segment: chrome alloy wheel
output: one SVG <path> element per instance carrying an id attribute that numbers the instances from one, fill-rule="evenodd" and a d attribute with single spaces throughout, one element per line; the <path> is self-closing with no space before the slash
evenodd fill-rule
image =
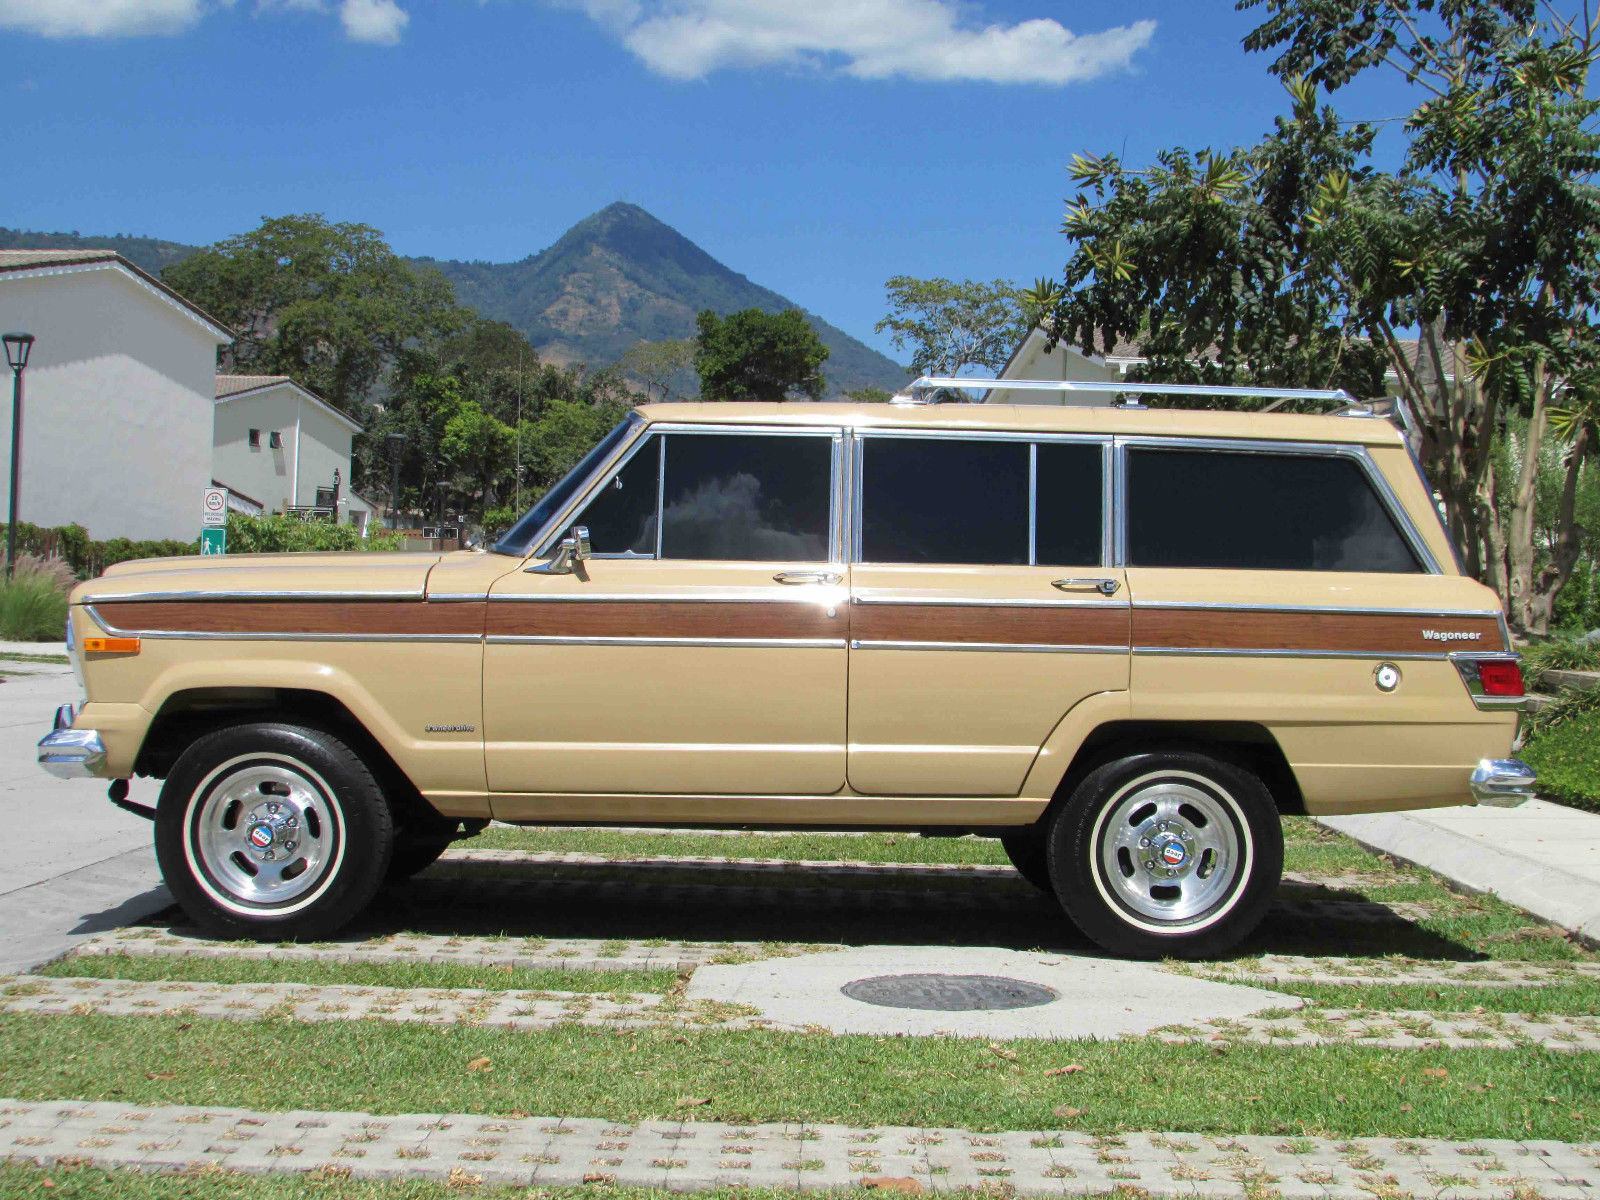
<path id="1" fill-rule="evenodd" d="M 215 768 L 195 790 L 189 804 L 185 851 L 194 879 L 220 904 L 234 912 L 248 914 L 293 912 L 312 902 L 334 875 L 344 853 L 343 819 L 337 798 L 322 778 L 304 764 L 285 756 L 265 754 L 236 758 Z"/>
<path id="2" fill-rule="evenodd" d="M 1193 931 L 1221 920 L 1239 899 L 1252 865 L 1253 851 L 1247 820 L 1235 799 L 1213 781 L 1198 775 L 1173 771 L 1143 776 L 1124 785 L 1104 806 L 1094 827 L 1092 868 L 1097 888 L 1130 924 L 1155 932 Z"/>

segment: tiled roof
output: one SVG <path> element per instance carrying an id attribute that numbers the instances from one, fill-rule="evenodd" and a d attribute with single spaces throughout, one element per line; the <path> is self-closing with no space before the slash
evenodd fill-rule
<path id="1" fill-rule="evenodd" d="M 276 384 L 293 383 L 291 377 L 284 375 L 236 375 L 218 374 L 215 381 L 215 397 L 221 399 Z"/>
<path id="2" fill-rule="evenodd" d="M 0 271 L 45 265 L 66 265 L 118 259 L 116 251 L 105 249 L 9 249 L 0 251 Z"/>
<path id="3" fill-rule="evenodd" d="M 104 249 L 0 249 L 0 274 L 43 271 L 49 273 L 48 269 L 115 267 L 125 272 L 138 284 L 195 319 L 221 340 L 231 342 L 234 336 L 228 328 L 197 305 L 116 252 Z"/>

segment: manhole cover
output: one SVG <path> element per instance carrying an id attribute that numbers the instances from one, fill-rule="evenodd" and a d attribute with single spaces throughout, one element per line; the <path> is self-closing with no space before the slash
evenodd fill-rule
<path id="1" fill-rule="evenodd" d="M 854 981 L 841 988 L 843 994 L 857 1001 L 883 1007 L 952 1012 L 1019 1009 L 1047 1004 L 1059 998 L 1059 993 L 1047 987 L 1015 979 L 980 975 L 927 974 L 883 975 Z"/>

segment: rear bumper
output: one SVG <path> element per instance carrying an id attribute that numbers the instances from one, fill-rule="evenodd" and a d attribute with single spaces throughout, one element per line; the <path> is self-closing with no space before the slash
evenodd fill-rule
<path id="1" fill-rule="evenodd" d="M 1476 804 L 1500 807 L 1515 807 L 1535 797 L 1536 773 L 1525 763 L 1516 759 L 1483 759 L 1469 777 L 1471 791 Z"/>
<path id="2" fill-rule="evenodd" d="M 68 779 L 103 776 L 106 759 L 106 747 L 98 730 L 73 728 L 75 713 L 73 705 L 62 705 L 56 711 L 53 729 L 38 742 L 37 761 L 45 770 L 59 778 Z"/>

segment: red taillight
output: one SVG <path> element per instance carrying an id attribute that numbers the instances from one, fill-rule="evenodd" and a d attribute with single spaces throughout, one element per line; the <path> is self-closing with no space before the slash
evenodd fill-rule
<path id="1" fill-rule="evenodd" d="M 1512 660 L 1488 660 L 1477 663 L 1482 694 L 1487 696 L 1520 697 L 1525 694 L 1525 686 L 1519 662 Z"/>

